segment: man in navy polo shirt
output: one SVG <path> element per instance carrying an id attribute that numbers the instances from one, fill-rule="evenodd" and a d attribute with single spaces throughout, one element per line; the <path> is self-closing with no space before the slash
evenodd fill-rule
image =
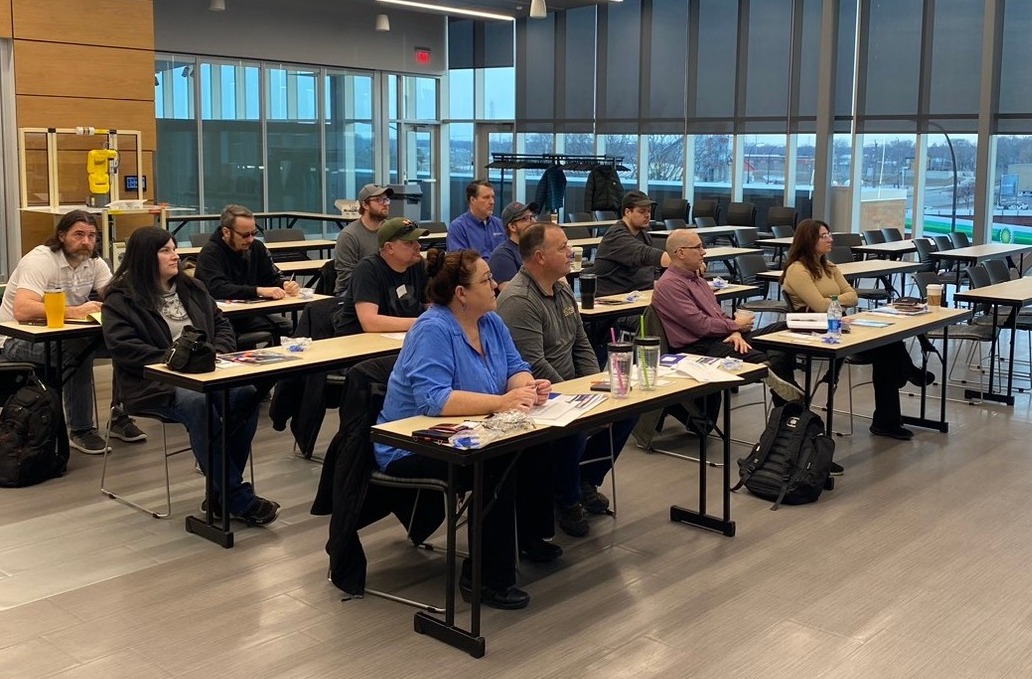
<path id="1" fill-rule="evenodd" d="M 448 252 L 469 249 L 477 250 L 486 261 L 496 247 L 504 242 L 506 238 L 502 220 L 493 215 L 495 196 L 493 186 L 486 180 L 476 180 L 467 184 L 466 191 L 468 210 L 452 221 L 448 228 L 447 241 Z"/>
<path id="2" fill-rule="evenodd" d="M 538 207 L 536 203 L 525 204 L 518 202 L 512 202 L 503 209 L 501 220 L 506 229 L 508 238 L 493 251 L 488 262 L 492 274 L 500 292 L 515 276 L 522 265 L 522 260 L 519 249 L 519 244 L 522 234 L 531 224 L 535 223 Z"/>

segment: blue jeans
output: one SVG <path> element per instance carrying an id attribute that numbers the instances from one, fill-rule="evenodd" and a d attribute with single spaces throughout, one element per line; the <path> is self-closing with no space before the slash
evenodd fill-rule
<path id="1" fill-rule="evenodd" d="M 87 354 L 63 386 L 63 398 L 68 426 L 71 431 L 77 432 L 94 428 L 94 403 L 93 352 Z M 11 361 L 27 362 L 46 367 L 46 354 L 44 342 L 35 343 L 9 336 L 4 343 L 2 352 L 5 358 Z M 61 341 L 63 368 L 67 368 L 75 357 L 93 343 L 88 339 Z M 56 362 L 56 347 L 52 347 L 51 360 Z"/>
<path id="2" fill-rule="evenodd" d="M 252 385 L 229 389 L 229 432 L 227 437 L 228 451 L 228 478 L 226 486 L 229 493 L 229 512 L 238 515 L 247 511 L 257 498 L 251 485 L 243 481 L 243 472 L 248 460 L 252 441 L 257 427 L 258 415 L 257 391 Z M 173 404 L 169 406 L 149 408 L 148 411 L 183 424 L 187 430 L 194 455 L 203 471 L 207 474 L 207 460 L 206 399 L 204 394 L 177 387 Z M 222 489 L 221 474 L 221 437 L 223 422 L 221 415 L 222 400 L 219 394 L 213 394 L 211 417 L 213 442 L 212 478 L 216 494 Z M 212 501 L 218 503 L 222 500 L 217 496 Z"/>
<path id="3" fill-rule="evenodd" d="M 584 431 L 559 440 L 553 444 L 552 458 L 556 501 L 562 506 L 567 507 L 579 502 L 581 497 L 580 487 L 582 482 L 597 486 L 601 485 L 611 466 L 609 458 L 610 450 L 609 427 L 589 436 Z M 612 430 L 614 461 L 628 440 L 637 422 L 637 416 L 611 423 Z M 600 460 L 581 467 L 581 460 Z"/>

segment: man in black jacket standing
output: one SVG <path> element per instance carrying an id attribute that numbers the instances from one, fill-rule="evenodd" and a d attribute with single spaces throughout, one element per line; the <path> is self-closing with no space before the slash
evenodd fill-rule
<path id="1" fill-rule="evenodd" d="M 244 206 L 228 205 L 222 212 L 219 229 L 203 247 L 197 259 L 196 277 L 206 285 L 213 298 L 221 300 L 281 299 L 287 295 L 296 296 L 301 288 L 294 280 L 286 280 L 272 260 L 264 243 L 256 240 L 258 233 L 253 213 Z M 281 315 L 271 316 L 248 316 L 231 320 L 238 337 L 241 333 L 259 331 L 272 332 L 277 339 L 292 334 L 291 322 Z"/>

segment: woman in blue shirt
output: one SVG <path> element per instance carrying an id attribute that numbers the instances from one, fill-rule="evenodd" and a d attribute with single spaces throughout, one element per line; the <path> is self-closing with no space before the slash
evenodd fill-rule
<path id="1" fill-rule="evenodd" d="M 430 279 L 427 291 L 432 306 L 420 317 L 409 332 L 389 380 L 385 403 L 377 422 L 387 422 L 417 415 L 438 416 L 476 416 L 515 410 L 524 412 L 546 400 L 551 386 L 547 380 L 535 380 L 514 345 L 507 328 L 495 312 L 495 285 L 487 263 L 473 249 L 449 253 L 429 250 L 427 260 Z M 502 609 L 524 608 L 529 602 L 529 594 L 515 587 L 516 541 L 513 506 L 515 473 L 504 473 L 510 462 L 505 457 L 485 463 L 485 488 L 493 489 L 494 503 L 483 519 L 483 604 Z M 383 471 L 394 476 L 447 478 L 447 463 L 381 444 L 373 444 L 377 462 Z M 467 601 L 471 593 L 470 564 L 465 560 L 459 589 Z M 560 547 L 548 543 L 533 545 L 539 557 L 550 548 L 552 559 L 562 553 Z M 471 488 L 471 468 L 460 468 L 460 487 Z"/>

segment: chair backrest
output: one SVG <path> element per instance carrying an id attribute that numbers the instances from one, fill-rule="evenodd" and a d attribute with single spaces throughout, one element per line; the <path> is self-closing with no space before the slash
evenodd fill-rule
<path id="1" fill-rule="evenodd" d="M 769 228 L 775 225 L 789 226 L 794 228 L 798 220 L 798 213 L 795 208 L 783 206 L 772 206 L 768 208 L 767 217 L 767 226 Z"/>
<path id="2" fill-rule="evenodd" d="M 736 232 L 736 239 L 739 247 L 753 247 L 758 237 L 758 232 L 754 229 L 741 229 Z"/>
<path id="3" fill-rule="evenodd" d="M 619 217 L 616 212 L 605 210 L 595 210 L 593 213 L 594 221 L 615 221 L 619 219 Z"/>
<path id="4" fill-rule="evenodd" d="M 664 225 L 667 230 L 672 230 L 682 228 L 686 228 L 688 223 L 682 218 L 668 218 L 664 220 Z"/>
<path id="5" fill-rule="evenodd" d="M 860 234 L 854 233 L 835 232 L 833 234 L 833 244 L 836 246 L 855 247 L 863 244 L 863 240 Z"/>
<path id="6" fill-rule="evenodd" d="M 954 243 L 948 235 L 937 235 L 932 237 L 939 251 L 945 251 L 955 249 Z"/>
<path id="7" fill-rule="evenodd" d="M 192 247 L 203 247 L 211 238 L 212 234 L 207 232 L 203 233 L 191 233 L 189 238 Z"/>
<path id="8" fill-rule="evenodd" d="M 305 234 L 303 230 L 298 228 L 284 228 L 280 229 L 266 229 L 264 232 L 265 242 L 276 242 L 299 241 L 305 240 Z"/>
<path id="9" fill-rule="evenodd" d="M 794 236 L 794 227 L 787 225 L 774 224 L 769 226 L 775 238 L 790 238 Z"/>
<path id="10" fill-rule="evenodd" d="M 992 284 L 989 274 L 983 264 L 966 267 L 964 271 L 964 275 L 969 282 L 971 289 L 986 287 Z M 973 306 L 975 316 L 981 316 L 990 314 L 992 305 L 987 302 L 985 303 L 978 303 Z"/>
<path id="11" fill-rule="evenodd" d="M 951 241 L 956 248 L 969 247 L 971 243 L 970 239 L 966 233 L 959 231 L 955 231 L 950 234 Z"/>
<path id="12" fill-rule="evenodd" d="M 653 306 L 650 304 L 645 309 L 643 313 L 643 323 L 645 331 L 648 335 L 655 336 L 660 338 L 660 354 L 668 353 L 669 349 L 669 343 L 660 319 Z"/>
<path id="13" fill-rule="evenodd" d="M 719 202 L 714 199 L 702 199 L 695 202 L 693 216 L 696 220 L 700 217 L 708 217 L 714 219 L 714 226 L 719 219 L 720 213 L 720 209 Z"/>
<path id="14" fill-rule="evenodd" d="M 698 216 L 694 218 L 694 222 L 696 227 L 702 227 L 702 228 L 715 226 L 717 225 L 715 219 L 711 217 Z"/>
<path id="15" fill-rule="evenodd" d="M 312 339 L 325 339 L 334 336 L 333 317 L 336 310 L 343 302 L 339 297 L 312 301 L 306 304 L 299 318 L 295 336 L 308 337 Z"/>
<path id="16" fill-rule="evenodd" d="M 768 270 L 765 259 L 762 254 L 756 253 L 749 253 L 735 257 L 735 267 L 738 273 L 738 282 L 744 285 L 756 285 L 762 288 L 766 287 L 767 282 L 757 278 L 758 274 Z"/>
<path id="17" fill-rule="evenodd" d="M 941 280 L 936 272 L 919 272 L 912 274 L 912 278 L 917 287 L 921 298 L 927 298 L 927 286 L 931 284 L 940 284 Z"/>
<path id="18" fill-rule="evenodd" d="M 319 278 L 314 290 L 316 294 L 334 295 L 336 286 L 337 273 L 334 260 L 330 259 L 321 266 L 319 270 Z"/>
<path id="19" fill-rule="evenodd" d="M 726 223 L 729 225 L 742 226 L 755 226 L 757 210 L 751 202 L 731 202 L 728 207 Z"/>
<path id="20" fill-rule="evenodd" d="M 904 234 L 900 229 L 893 227 L 883 227 L 881 231 L 886 243 L 887 242 L 896 242 L 904 240 Z"/>
<path id="21" fill-rule="evenodd" d="M 419 222 L 419 226 L 428 230 L 431 234 L 438 233 L 447 233 L 448 228 L 446 222 L 436 221 Z"/>
<path id="22" fill-rule="evenodd" d="M 932 262 L 931 253 L 938 250 L 937 243 L 926 238 L 917 238 L 913 240 L 917 252 L 918 260 L 922 262 Z"/>
<path id="23" fill-rule="evenodd" d="M 866 230 L 862 232 L 864 242 L 869 245 L 884 243 L 887 241 L 885 235 L 881 229 L 872 229 L 870 230 Z"/>
<path id="24" fill-rule="evenodd" d="M 586 222 L 595 221 L 592 214 L 588 212 L 571 212 L 567 214 L 567 222 Z"/>
<path id="25" fill-rule="evenodd" d="M 678 219 L 687 220 L 689 212 L 689 205 L 688 201 L 682 198 L 671 198 L 663 200 L 660 206 L 660 213 L 659 217 L 664 220 L 669 219 Z"/>
<path id="26" fill-rule="evenodd" d="M 575 239 L 588 238 L 592 237 L 591 230 L 589 227 L 568 227 L 563 229 L 568 239 Z"/>
<path id="27" fill-rule="evenodd" d="M 828 255 L 828 260 L 836 264 L 841 264 L 855 261 L 851 248 L 848 246 L 834 245 Z"/>
<path id="28" fill-rule="evenodd" d="M 992 284 L 1006 282 L 1012 279 L 1012 271 L 1007 265 L 1005 261 L 1001 259 L 992 259 L 982 263 L 989 277 Z"/>

